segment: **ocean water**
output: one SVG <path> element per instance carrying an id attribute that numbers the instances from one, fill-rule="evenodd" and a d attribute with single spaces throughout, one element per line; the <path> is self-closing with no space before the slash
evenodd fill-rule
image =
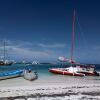
<path id="1" fill-rule="evenodd" d="M 72 86 L 70 87 L 75 86 L 96 86 L 100 85 L 100 76 L 91 76 L 79 77 L 63 75 L 59 75 L 53 74 L 49 72 L 48 71 L 49 68 L 61 68 L 65 67 L 65 65 L 57 64 L 45 64 L 35 65 L 19 64 L 14 64 L 11 66 L 0 66 L 0 71 L 3 72 L 19 69 L 30 68 L 35 71 L 37 71 L 38 75 L 38 79 L 30 82 L 30 81 L 25 80 L 23 77 L 14 78 L 0 81 L 0 88 L 3 87 L 13 87 L 13 88 L 17 86 L 30 86 L 34 87 L 39 86 L 48 86 L 48 85 L 51 86 L 59 86 L 57 87 L 66 86 L 70 86 L 68 87 Z M 56 100 L 61 99 L 60 97 L 57 99 L 55 99 L 55 97 L 51 99 L 50 98 L 52 97 L 47 97 L 49 98 L 39 98 L 38 100 L 48 100 L 46 99 L 50 100 L 48 99 L 53 100 L 53 99 Z M 98 64 L 94 65 L 96 66 L 96 70 L 99 71 L 100 71 L 100 65 L 96 65 Z M 36 100 L 38 99 L 33 98 L 35 99 L 32 98 L 32 100 Z M 62 100 L 68 100 L 63 98 L 62 98 Z M 76 95 L 74 95 L 74 98 L 76 98 Z M 51 87 L 48 87 L 48 88 L 49 89 Z M 77 88 L 74 89 L 77 90 Z M 70 97 L 69 95 L 68 97 Z M 73 100 L 72 98 L 71 100 Z"/>
<path id="2" fill-rule="evenodd" d="M 74 85 L 72 86 L 79 85 L 77 86 L 82 85 L 90 85 L 92 84 L 96 85 L 100 84 L 100 76 L 89 76 L 81 77 L 73 76 L 61 75 L 53 74 L 48 71 L 50 67 L 51 68 L 59 68 L 68 67 L 68 65 L 54 64 L 41 64 L 37 65 L 21 64 L 14 64 L 11 66 L 0 66 L 0 72 L 13 71 L 11 70 L 21 69 L 30 68 L 35 71 L 36 71 L 38 75 L 38 79 L 35 79 L 37 80 L 31 82 L 31 83 L 26 80 L 22 77 L 19 77 L 5 80 L 1 81 L 0 80 L 0 84 L 1 88 L 3 85 L 3 87 L 17 85 L 15 86 L 19 85 L 17 86 L 22 85 L 22 86 L 25 85 L 33 85 L 31 86 L 38 85 L 60 85 L 58 84 L 63 85 Z M 96 65 L 98 64 L 94 65 L 96 66 L 96 70 L 100 72 L 100 65 Z"/>
<path id="3" fill-rule="evenodd" d="M 50 68 L 64 67 L 65 66 L 61 66 L 58 64 L 53 65 L 49 64 L 39 64 L 35 65 L 27 64 L 14 64 L 10 66 L 0 66 L 0 72 L 5 72 L 19 69 L 32 69 L 32 70 L 37 72 L 39 77 L 44 77 L 47 76 L 45 77 L 50 76 L 53 75 L 47 70 Z"/>
<path id="4" fill-rule="evenodd" d="M 55 75 L 51 73 L 48 71 L 50 68 L 62 68 L 70 66 L 68 65 L 67 65 L 63 64 L 65 65 L 59 64 L 39 64 L 35 65 L 27 64 L 14 64 L 10 66 L 0 66 L 0 72 L 13 71 L 11 70 L 21 69 L 25 69 L 26 68 L 31 69 L 37 72 L 40 77 L 47 77 Z M 99 64 L 95 64 L 96 70 L 100 72 L 100 65 Z"/>
<path id="5" fill-rule="evenodd" d="M 14 64 L 10 66 L 0 66 L 0 72 L 7 71 L 15 70 L 18 69 L 22 69 L 29 68 L 38 72 L 42 74 L 47 74 L 48 73 L 48 69 L 51 68 L 62 68 L 69 67 L 69 65 L 65 64 L 33 64 L 35 65 L 29 64 Z M 100 71 L 100 64 L 95 64 L 95 67 L 97 71 Z"/>

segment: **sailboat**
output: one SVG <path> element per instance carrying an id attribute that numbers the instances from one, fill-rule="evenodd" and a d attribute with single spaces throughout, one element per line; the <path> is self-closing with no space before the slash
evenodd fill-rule
<path id="1" fill-rule="evenodd" d="M 5 45 L 6 47 L 5 42 L 4 40 L 4 44 L 3 53 L 3 58 L 4 59 L 0 60 L 0 66 L 5 66 L 14 64 L 12 63 L 14 62 L 7 59 L 6 58 L 7 54 L 6 56 L 6 49 Z"/>
<path id="2" fill-rule="evenodd" d="M 49 72 L 56 74 L 66 75 L 75 76 L 84 76 L 88 75 L 93 76 L 99 76 L 100 74 L 95 70 L 95 66 L 91 65 L 77 64 L 73 58 L 74 44 L 74 30 L 75 16 L 75 11 L 74 9 L 73 18 L 73 26 L 72 30 L 73 28 L 72 33 L 72 40 L 71 55 L 71 59 L 70 60 L 66 59 L 65 59 L 62 57 L 60 57 L 60 60 L 69 62 L 70 63 L 70 67 L 64 68 L 53 68 L 49 69 Z"/>

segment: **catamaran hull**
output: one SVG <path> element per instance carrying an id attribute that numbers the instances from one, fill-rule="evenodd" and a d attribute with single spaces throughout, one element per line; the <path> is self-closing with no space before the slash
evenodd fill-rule
<path id="1" fill-rule="evenodd" d="M 56 74 L 64 75 L 75 76 L 85 76 L 85 74 L 79 73 L 75 73 L 66 71 L 55 69 L 49 69 L 49 72 Z"/>
<path id="2" fill-rule="evenodd" d="M 97 72 L 77 72 L 80 73 L 85 74 L 87 76 L 100 76 L 100 74 Z"/>

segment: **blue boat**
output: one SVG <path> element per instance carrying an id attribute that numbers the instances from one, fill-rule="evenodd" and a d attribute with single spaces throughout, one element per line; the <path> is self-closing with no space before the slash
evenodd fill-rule
<path id="1" fill-rule="evenodd" d="M 12 78 L 22 76 L 23 72 L 23 70 L 19 69 L 21 70 L 16 70 L 5 72 L 0 73 L 0 80 Z"/>

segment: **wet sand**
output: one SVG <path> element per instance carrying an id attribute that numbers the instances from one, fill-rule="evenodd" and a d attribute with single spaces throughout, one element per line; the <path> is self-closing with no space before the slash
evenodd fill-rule
<path id="1" fill-rule="evenodd" d="M 100 100 L 100 77 L 76 77 L 66 76 L 58 75 L 54 75 L 47 78 L 48 77 L 44 77 L 38 78 L 38 79 L 31 82 L 24 79 L 22 77 L 18 78 L 11 79 L 5 80 L 0 81 L 0 100 L 92 100 Z"/>

